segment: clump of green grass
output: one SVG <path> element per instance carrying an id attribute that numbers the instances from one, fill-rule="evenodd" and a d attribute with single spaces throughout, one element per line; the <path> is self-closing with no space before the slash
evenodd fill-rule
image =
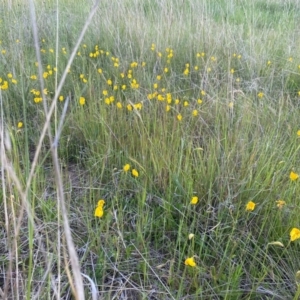
<path id="1" fill-rule="evenodd" d="M 121 298 L 145 299 L 153 296 L 159 299 L 208 298 L 240 299 L 244 298 L 297 299 L 299 295 L 299 276 L 298 245 L 299 231 L 297 194 L 299 190 L 297 158 L 299 149 L 298 114 L 300 62 L 296 49 L 295 26 L 291 17 L 298 15 L 293 5 L 286 6 L 281 14 L 281 4 L 276 1 L 246 3 L 242 1 L 200 1 L 196 2 L 121 1 L 113 12 L 111 1 L 101 1 L 98 12 L 78 49 L 57 100 L 48 128 L 49 136 L 39 151 L 39 143 L 47 117 L 43 104 L 50 107 L 88 12 L 86 5 L 68 0 L 58 5 L 54 2 L 37 3 L 41 62 L 37 60 L 30 26 L 19 27 L 15 22 L 21 16 L 30 22 L 28 8 L 24 5 L 14 6 L 4 14 L 1 20 L 0 68 L 2 195 L 1 271 L 3 279 L 0 288 L 6 298 L 65 297 L 72 292 L 77 297 L 72 277 L 77 272 L 69 263 L 70 249 L 66 241 L 71 238 L 74 243 L 84 281 L 104 299 Z M 52 134 L 55 138 L 59 160 L 53 155 Z M 37 163 L 35 174 L 29 184 L 32 163 Z M 38 67 L 42 68 L 44 87 L 38 79 Z M 62 187 L 64 191 L 65 212 L 60 205 Z M 66 220 L 70 223 L 71 234 L 62 226 Z M 60 181 L 55 180 L 54 174 L 62 174 Z M 90 297 L 89 289 L 85 286 L 85 297 Z M 34 160 L 35 151 L 40 152 L 39 158 Z M 278 21 L 271 22 L 272 16 Z"/>

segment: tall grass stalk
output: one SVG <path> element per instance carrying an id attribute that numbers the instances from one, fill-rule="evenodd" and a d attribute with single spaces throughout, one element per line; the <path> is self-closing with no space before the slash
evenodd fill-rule
<path id="1" fill-rule="evenodd" d="M 1 3 L 0 34 L 1 169 L 0 214 L 0 291 L 3 298 L 20 299 L 76 298 L 131 299 L 296 299 L 299 294 L 299 205 L 297 197 L 299 190 L 299 138 L 300 60 L 296 21 L 300 17 L 299 3 L 290 1 L 202 0 L 197 1 L 137 0 L 103 0 L 91 9 L 87 2 L 69 0 L 31 1 L 29 6 L 22 1 Z"/>

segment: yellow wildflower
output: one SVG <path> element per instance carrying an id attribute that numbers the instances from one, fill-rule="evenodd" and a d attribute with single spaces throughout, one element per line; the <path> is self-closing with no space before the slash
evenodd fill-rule
<path id="1" fill-rule="evenodd" d="M 139 85 L 135 79 L 133 79 L 131 83 L 131 88 L 134 89 L 138 89 L 139 87 Z"/>
<path id="2" fill-rule="evenodd" d="M 193 110 L 192 113 L 192 114 L 195 118 L 198 114 L 198 111 L 197 110 Z"/>
<path id="3" fill-rule="evenodd" d="M 195 205 L 198 203 L 199 199 L 197 196 L 193 196 L 190 202 L 190 204 Z"/>
<path id="4" fill-rule="evenodd" d="M 197 266 L 196 265 L 196 261 L 195 263 L 194 257 L 190 257 L 185 260 L 185 265 L 193 267 Z"/>
<path id="5" fill-rule="evenodd" d="M 260 92 L 257 94 L 258 98 L 263 98 L 264 94 L 263 92 Z"/>
<path id="6" fill-rule="evenodd" d="M 291 170 L 290 177 L 291 181 L 294 181 L 298 179 L 299 177 L 300 176 L 296 173 L 292 171 Z"/>
<path id="7" fill-rule="evenodd" d="M 105 203 L 105 201 L 103 200 L 99 200 L 96 208 L 94 214 L 95 217 L 97 217 L 101 218 L 103 216 L 104 212 L 103 207 Z"/>
<path id="8" fill-rule="evenodd" d="M 21 122 L 18 122 L 17 126 L 18 128 L 22 128 L 23 126 L 23 122 L 19 121 Z"/>
<path id="9" fill-rule="evenodd" d="M 138 177 L 139 175 L 138 171 L 136 169 L 132 169 L 132 174 L 134 177 Z"/>
<path id="10" fill-rule="evenodd" d="M 290 241 L 294 241 L 300 238 L 300 230 L 297 228 L 292 228 L 292 230 L 290 232 Z"/>
<path id="11" fill-rule="evenodd" d="M 42 102 L 42 97 L 35 97 L 34 100 L 35 104 L 36 103 Z"/>
<path id="12" fill-rule="evenodd" d="M 139 103 L 134 104 L 134 108 L 138 110 L 141 110 L 142 108 L 142 103 L 141 102 Z"/>
<path id="13" fill-rule="evenodd" d="M 3 84 L 0 85 L 0 89 L 3 90 L 7 90 L 9 86 L 7 81 L 3 81 Z"/>
<path id="14" fill-rule="evenodd" d="M 253 211 L 255 209 L 256 203 L 252 202 L 254 201 L 249 201 L 246 206 L 246 211 Z"/>
<path id="15" fill-rule="evenodd" d="M 123 171 L 126 172 L 128 172 L 130 169 L 130 164 L 125 164 L 123 167 Z"/>
<path id="16" fill-rule="evenodd" d="M 276 200 L 277 207 L 280 209 L 284 208 L 283 207 L 286 203 L 286 202 L 282 200 L 278 200 L 277 202 Z"/>
<path id="17" fill-rule="evenodd" d="M 85 105 L 85 98 L 84 97 L 80 97 L 79 102 L 79 103 L 81 106 Z"/>
<path id="18" fill-rule="evenodd" d="M 186 77 L 189 73 L 189 68 L 186 68 L 183 73 Z"/>

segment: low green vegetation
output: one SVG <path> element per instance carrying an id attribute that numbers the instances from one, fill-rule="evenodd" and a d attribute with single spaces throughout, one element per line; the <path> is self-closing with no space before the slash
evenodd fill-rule
<path id="1" fill-rule="evenodd" d="M 67 240 L 72 238 L 84 277 L 85 297 L 91 299 L 93 285 L 101 299 L 297 299 L 300 295 L 299 227 L 299 160 L 300 138 L 299 110 L 300 92 L 300 37 L 296 35 L 300 11 L 298 2 L 273 0 L 263 1 L 229 0 L 200 1 L 117 0 L 102 0 L 88 30 L 78 48 L 61 90 L 58 92 L 59 83 L 92 6 L 90 2 L 65 0 L 58 3 L 54 1 L 35 1 L 39 44 L 40 62 L 36 53 L 29 6 L 21 2 L 1 4 L 0 33 L 1 178 L 0 219 L 0 292 L 8 299 L 69 299 L 79 297 L 73 289 L 71 255 Z M 38 147 L 48 115 L 50 122 L 47 130 L 54 138 L 46 137 Z M 58 159 L 51 155 L 51 149 L 57 149 Z M 66 219 L 71 229 L 72 237 L 66 230 Z M 48 110 L 56 100 L 51 118 Z M 66 210 L 59 205 L 63 200 Z M 61 186 L 64 198 L 59 192 Z"/>

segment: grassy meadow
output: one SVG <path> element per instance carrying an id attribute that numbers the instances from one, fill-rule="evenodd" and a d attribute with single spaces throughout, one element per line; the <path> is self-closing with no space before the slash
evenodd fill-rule
<path id="1" fill-rule="evenodd" d="M 29 1 L 7 0 L 0 3 L 0 128 L 1 186 L 0 209 L 0 298 L 7 299 L 272 299 L 300 299 L 300 177 L 300 55 L 300 1 L 282 0 L 172 0 L 101 0 L 82 39 L 78 40 L 93 8 L 93 1 L 62 0 L 34 1 L 35 11 Z M 74 59 L 67 65 L 74 51 Z"/>

